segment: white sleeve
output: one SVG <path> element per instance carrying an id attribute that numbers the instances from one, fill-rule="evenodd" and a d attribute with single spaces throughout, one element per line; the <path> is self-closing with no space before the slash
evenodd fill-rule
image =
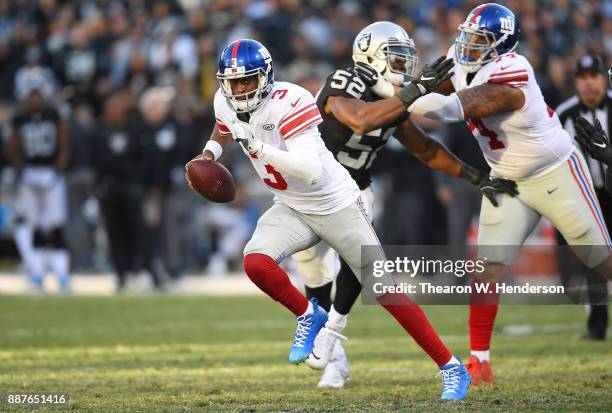
<path id="1" fill-rule="evenodd" d="M 408 111 L 411 113 L 446 122 L 454 122 L 464 120 L 464 114 L 461 102 L 456 93 L 446 96 L 435 93 L 431 93 L 421 97 L 408 107 Z"/>
<path id="2" fill-rule="evenodd" d="M 227 116 L 224 115 L 226 111 L 226 107 L 227 103 L 219 90 L 216 91 L 214 98 L 214 103 L 213 103 L 215 118 L 215 122 L 219 132 L 222 135 L 227 135 L 231 134 L 231 130 L 229 128 L 230 122 L 228 122 Z"/>
<path id="3" fill-rule="evenodd" d="M 262 152 L 258 157 L 271 165 L 276 169 L 281 172 L 299 179 L 311 185 L 317 183 L 321 176 L 323 171 L 318 152 L 316 139 L 320 138 L 316 126 L 310 126 L 286 141 L 287 151 L 280 149 L 264 143 Z"/>

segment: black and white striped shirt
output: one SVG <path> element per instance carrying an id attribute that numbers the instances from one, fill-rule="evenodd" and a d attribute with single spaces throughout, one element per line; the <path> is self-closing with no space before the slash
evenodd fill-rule
<path id="1" fill-rule="evenodd" d="M 556 111 L 564 128 L 573 138 L 575 134 L 574 127 L 574 122 L 577 117 L 581 116 L 590 122 L 594 124 L 597 118 L 602 126 L 608 137 L 610 137 L 610 128 L 612 125 L 612 90 L 608 90 L 602 102 L 597 108 L 591 109 L 587 108 L 580 100 L 578 96 L 574 96 L 558 106 Z M 595 188 L 600 189 L 604 189 L 605 173 L 606 168 L 604 164 L 590 157 L 576 141 L 575 144 L 581 151 L 586 159 Z"/>

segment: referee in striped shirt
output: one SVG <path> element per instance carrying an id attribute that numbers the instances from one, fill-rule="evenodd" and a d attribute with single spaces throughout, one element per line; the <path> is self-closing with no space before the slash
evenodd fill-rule
<path id="1" fill-rule="evenodd" d="M 576 136 L 576 130 L 581 128 L 585 120 L 592 125 L 600 124 L 606 136 L 610 136 L 610 127 L 612 127 L 612 91 L 607 89 L 608 80 L 605 73 L 606 69 L 602 58 L 594 54 L 588 54 L 579 58 L 576 63 L 575 86 L 578 93 L 560 105 L 556 111 L 565 130 L 572 136 Z M 585 274 L 588 298 L 590 303 L 586 334 L 584 338 L 594 340 L 605 340 L 608 321 L 608 300 L 607 283 L 597 274 L 584 266 L 580 271 Z M 576 146 L 582 151 L 586 159 L 608 231 L 612 233 L 612 196 L 606 190 L 606 164 L 590 156 L 589 148 L 577 141 Z M 566 244 L 559 233 L 560 243 Z M 570 275 L 561 273 L 562 277 Z"/>

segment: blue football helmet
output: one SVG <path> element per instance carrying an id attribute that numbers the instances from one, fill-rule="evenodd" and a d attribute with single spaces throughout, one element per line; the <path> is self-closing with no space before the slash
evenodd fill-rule
<path id="1" fill-rule="evenodd" d="M 487 3 L 474 8 L 468 15 L 464 23 L 459 26 L 459 34 L 455 43 L 455 51 L 456 59 L 466 72 L 476 72 L 480 67 L 501 55 L 515 50 L 518 44 L 518 38 L 520 31 L 519 21 L 515 14 L 506 7 L 493 3 Z"/>
<path id="2" fill-rule="evenodd" d="M 261 105 L 268 97 L 273 87 L 274 80 L 271 55 L 268 51 L 260 42 L 250 39 L 240 39 L 231 43 L 224 49 L 219 58 L 217 76 L 222 93 L 236 112 L 251 112 Z M 233 93 L 230 80 L 243 78 L 257 75 L 257 88 L 250 92 L 238 94 Z"/>

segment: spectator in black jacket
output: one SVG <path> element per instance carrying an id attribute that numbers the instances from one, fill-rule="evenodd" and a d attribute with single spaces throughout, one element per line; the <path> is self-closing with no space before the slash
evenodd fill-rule
<path id="1" fill-rule="evenodd" d="M 98 192 L 101 200 L 102 210 L 108 235 L 113 264 L 117 273 L 118 281 L 117 287 L 120 291 L 125 285 L 127 273 L 144 267 L 149 271 L 156 287 L 161 287 L 161 280 L 158 269 L 152 264 L 152 257 L 149 250 L 143 247 L 147 236 L 143 223 L 143 200 L 144 194 L 143 177 L 147 171 L 143 170 L 145 158 L 145 148 L 141 139 L 140 128 L 137 121 L 130 121 L 134 114 L 130 114 L 131 98 L 123 94 L 116 94 L 107 100 L 104 109 L 104 117 L 97 130 L 95 155 L 94 160 L 96 165 Z"/>
<path id="2" fill-rule="evenodd" d="M 175 94 L 174 89 L 169 87 L 154 87 L 147 90 L 143 95 L 140 102 L 140 108 L 144 119 L 143 132 L 143 137 L 146 147 L 146 164 L 147 171 L 144 177 L 147 188 L 147 194 L 145 206 L 145 220 L 146 228 L 150 235 L 148 239 L 148 246 L 153 256 L 162 258 L 165 269 L 173 280 L 178 278 L 178 272 L 179 262 L 168 254 L 168 245 L 177 238 L 178 227 L 164 224 L 168 216 L 168 200 L 179 175 L 182 184 L 184 172 L 184 150 L 182 146 L 184 139 L 189 140 L 188 135 L 189 129 L 183 128 L 174 115 L 172 110 Z M 176 173 L 177 167 L 180 172 Z"/>

